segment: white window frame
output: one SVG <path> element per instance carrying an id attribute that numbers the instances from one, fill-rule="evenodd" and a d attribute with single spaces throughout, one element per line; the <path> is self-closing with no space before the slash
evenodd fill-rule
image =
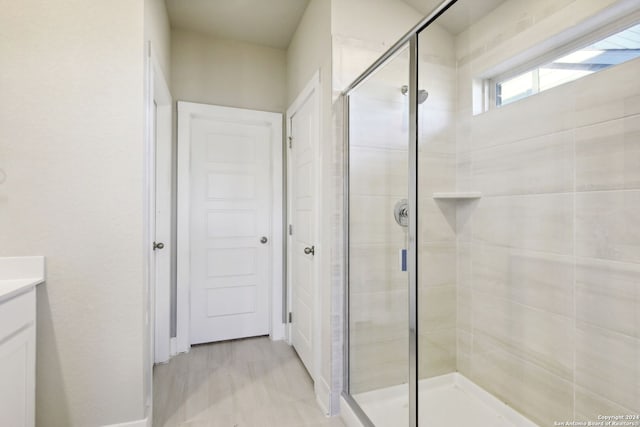
<path id="1" fill-rule="evenodd" d="M 585 36 L 579 37 L 547 52 L 506 71 L 483 80 L 483 91 L 488 99 L 482 112 L 486 112 L 500 108 L 504 105 L 497 105 L 497 84 L 531 71 L 539 72 L 540 67 L 572 53 L 627 29 L 633 26 L 640 24 L 640 11 L 623 18 L 599 27 L 590 32 Z M 530 95 L 505 105 L 510 105 L 522 100 L 541 93 L 538 86 L 539 78 L 534 83 L 534 92 Z M 546 90 L 551 90 L 567 83 L 565 83 Z M 618 65 L 612 65 L 610 69 Z M 579 80 L 580 78 L 571 81 Z"/>

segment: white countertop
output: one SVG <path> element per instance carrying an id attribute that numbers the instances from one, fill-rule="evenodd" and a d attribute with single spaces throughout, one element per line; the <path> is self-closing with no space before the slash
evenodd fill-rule
<path id="1" fill-rule="evenodd" d="M 34 256 L 32 257 L 0 257 L 0 303 L 22 293 L 26 292 L 37 285 L 45 282 L 45 258 L 42 256 Z"/>

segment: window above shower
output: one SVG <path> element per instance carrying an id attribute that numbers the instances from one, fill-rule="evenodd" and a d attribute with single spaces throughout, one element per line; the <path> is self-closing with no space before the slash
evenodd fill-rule
<path id="1" fill-rule="evenodd" d="M 488 81 L 492 95 L 492 104 L 498 107 L 512 103 L 538 93 L 584 77 L 608 68 L 640 57 L 640 22 L 632 26 L 600 38 L 595 42 L 591 39 L 586 46 L 578 41 L 581 47 L 575 48 L 575 43 L 565 48 L 563 53 L 550 61 L 524 72 L 508 72 Z"/>

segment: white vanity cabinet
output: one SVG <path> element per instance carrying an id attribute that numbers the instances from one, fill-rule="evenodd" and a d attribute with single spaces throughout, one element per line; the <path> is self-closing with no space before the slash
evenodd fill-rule
<path id="1" fill-rule="evenodd" d="M 35 425 L 35 379 L 36 337 L 36 286 L 44 281 L 44 257 L 16 257 L 14 258 L 0 258 L 0 426 L 31 427 Z"/>

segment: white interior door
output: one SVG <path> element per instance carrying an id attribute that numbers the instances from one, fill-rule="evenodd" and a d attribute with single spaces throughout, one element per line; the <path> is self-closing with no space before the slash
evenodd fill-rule
<path id="1" fill-rule="evenodd" d="M 270 334 L 270 328 L 272 263 L 274 258 L 272 240 L 274 234 L 272 224 L 273 206 L 272 153 L 274 144 L 280 145 L 271 121 L 257 121 L 244 110 L 202 105 L 201 114 L 192 116 L 189 123 L 190 145 L 189 226 L 190 344 L 209 342 Z"/>
<path id="2" fill-rule="evenodd" d="M 153 60 L 151 64 L 152 96 L 150 132 L 152 143 L 152 163 L 151 168 L 154 176 L 149 185 L 151 193 L 150 219 L 151 233 L 153 252 L 151 259 L 150 277 L 151 289 L 151 303 L 153 319 L 152 347 L 153 355 L 152 362 L 163 363 L 169 360 L 171 353 L 170 347 L 171 277 L 171 200 L 172 168 L 171 164 L 172 154 L 172 99 L 168 88 L 157 61 Z"/>
<path id="3" fill-rule="evenodd" d="M 314 283 L 316 278 L 315 258 L 316 244 L 316 177 L 315 162 L 318 128 L 317 94 L 315 90 L 290 114 L 290 129 L 289 134 L 291 139 L 289 168 L 290 178 L 290 210 L 291 228 L 289 241 L 290 281 L 291 342 L 312 377 L 315 377 L 314 366 L 314 336 L 316 304 L 318 297 Z"/>

